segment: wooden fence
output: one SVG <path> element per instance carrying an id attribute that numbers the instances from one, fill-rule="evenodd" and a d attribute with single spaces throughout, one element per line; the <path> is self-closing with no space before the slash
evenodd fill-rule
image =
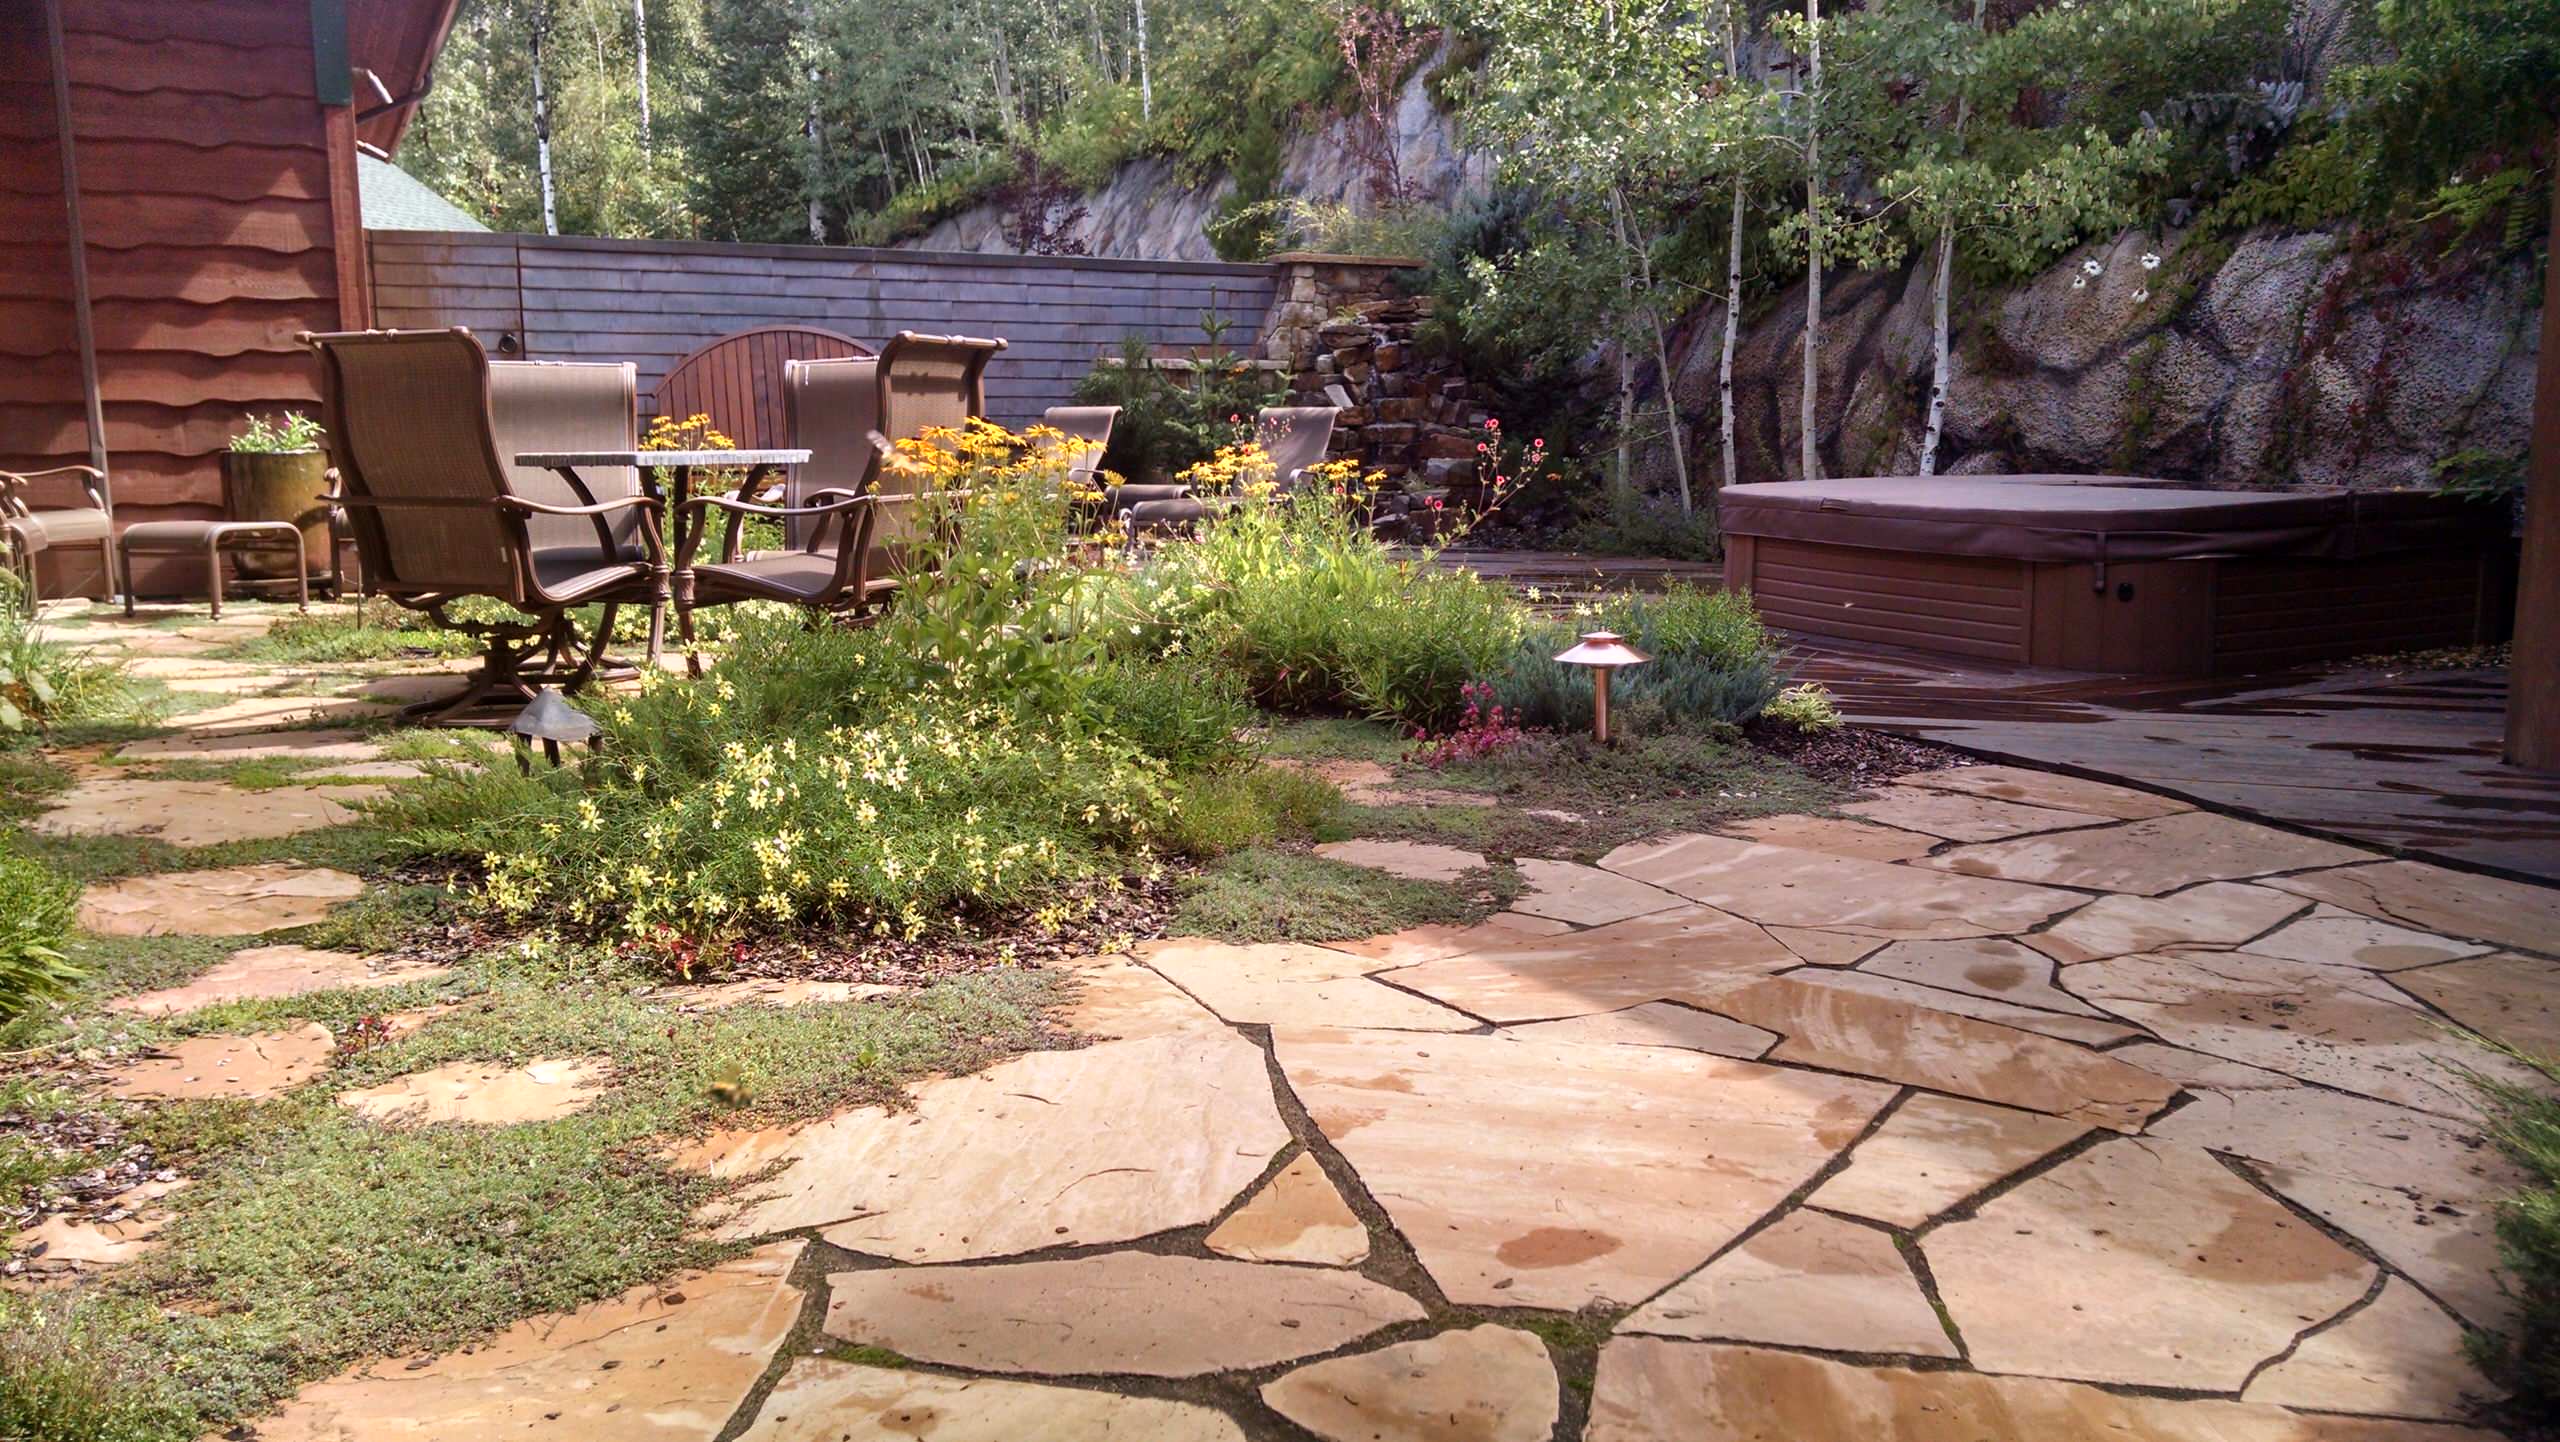
<path id="1" fill-rule="evenodd" d="M 1233 325 L 1223 345 L 1249 352 L 1276 297 L 1277 266 L 602 239 L 463 232 L 370 231 L 375 324 L 403 328 L 467 325 L 496 353 L 529 359 L 609 359 L 635 361 L 644 397 L 673 365 L 702 343 L 757 325 L 800 324 L 840 331 L 875 348 L 898 330 L 1001 336 L 1011 344 L 987 374 L 989 411 L 1000 422 L 1017 425 L 1070 398 L 1076 383 L 1130 334 L 1172 348 L 1207 344 L 1202 317 L 1213 312 Z"/>

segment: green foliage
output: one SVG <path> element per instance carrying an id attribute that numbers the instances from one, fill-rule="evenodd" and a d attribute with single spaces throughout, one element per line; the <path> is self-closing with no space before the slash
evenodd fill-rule
<path id="1" fill-rule="evenodd" d="M 1430 923 L 1469 924 L 1499 909 L 1505 891 L 1516 892 L 1516 880 L 1504 888 L 1488 877 L 1483 884 L 1410 880 L 1293 851 L 1262 848 L 1227 856 L 1184 884 L 1184 897 L 1172 924 L 1176 933 L 1239 942 L 1323 942 L 1365 937 Z"/>
<path id="2" fill-rule="evenodd" d="M 1143 337 L 1127 337 L 1115 362 L 1101 362 L 1078 384 L 1075 394 L 1080 403 L 1121 407 L 1103 464 L 1112 474 L 1131 481 L 1160 482 L 1210 457 L 1221 446 L 1235 441 L 1240 423 L 1249 426 L 1252 415 L 1272 400 L 1272 380 L 1235 352 L 1216 344 L 1195 350 L 1184 367 L 1161 363 Z M 1215 316 L 1203 320 L 1220 321 L 1210 332 L 1222 337 L 1226 324 Z"/>
<path id="3" fill-rule="evenodd" d="M 2438 487 L 2448 494 L 2489 504 L 2511 504 L 2524 493 L 2527 479 L 2525 456 L 2470 447 L 2440 458 L 2434 466 Z"/>
<path id="4" fill-rule="evenodd" d="M 1522 623 L 1520 608 L 1505 592 L 1474 577 L 1389 552 L 1368 527 L 1348 486 L 1349 472 L 1339 470 L 1288 501 L 1255 496 L 1206 529 L 1197 543 L 1168 550 L 1157 561 L 1178 593 L 1202 598 L 1187 625 L 1191 648 L 1225 657 L 1259 703 L 1286 712 L 1353 710 L 1409 726 L 1444 727 L 1462 705 L 1458 690 L 1509 650 Z"/>
<path id="5" fill-rule="evenodd" d="M 270 454 L 303 452 L 317 449 L 325 433 L 318 421 L 299 412 L 287 411 L 282 418 L 251 415 L 242 431 L 230 438 L 228 448 L 231 453 Z"/>
<path id="6" fill-rule="evenodd" d="M 1323 780 L 1293 769 L 1263 766 L 1237 771 L 1196 774 L 1184 780 L 1167 840 L 1168 849 L 1183 855 L 1208 859 L 1276 840 L 1308 840 L 1330 825 L 1341 807 L 1340 793 Z"/>
<path id="7" fill-rule="evenodd" d="M 1684 514 L 1677 505 L 1630 488 L 1606 487 L 1601 491 L 1601 513 L 1576 522 L 1564 532 L 1560 542 L 1570 550 L 1592 554 L 1709 561 L 1722 559 L 1723 539 L 1714 508 L 1700 508 Z"/>
<path id="8" fill-rule="evenodd" d="M 2534 224 L 2549 187 L 2514 175 L 2527 153 L 2548 144 L 2554 119 L 2553 96 L 2560 93 L 2560 0 L 2374 0 L 2375 53 L 2389 58 L 2342 68 L 2332 81 L 2347 108 L 2360 185 L 2373 209 L 2460 210 L 2519 204 Z"/>
<path id="9" fill-rule="evenodd" d="M 61 949 L 71 929 L 79 888 L 38 861 L 21 853 L 13 836 L 0 836 L 0 1023 L 18 1016 L 37 1002 L 64 993 L 80 979 L 81 972 L 69 963 Z"/>
<path id="10" fill-rule="evenodd" d="M 1801 732 L 1811 733 L 1836 729 L 1846 723 L 1828 691 L 1817 683 L 1800 683 L 1788 687 L 1770 700 L 1761 713 L 1765 718 Z"/>
<path id="11" fill-rule="evenodd" d="M 2539 1089 L 2476 1075 L 2470 1080 L 2488 1104 L 2490 1137 L 2528 1178 L 2524 1190 L 2499 1202 L 2496 1222 L 2507 1291 L 2517 1305 L 2512 1331 L 2473 1337 L 2473 1355 L 2491 1378 L 2511 1391 L 2520 1418 L 2546 1424 L 2560 1419 L 2560 1105 L 2551 1087 L 2560 1083 L 2560 1058 L 2532 1056 L 2500 1048 L 2547 1080 Z"/>
<path id="12" fill-rule="evenodd" d="M 1581 631 L 1607 628 L 1653 658 L 1645 664 L 1620 670 L 1613 681 L 1613 706 L 1623 713 L 1619 725 L 1637 731 L 1664 725 L 1738 724 L 1762 712 L 1782 687 L 1781 654 L 1745 595 L 1681 586 L 1656 595 L 1615 597 L 1591 616 L 1549 623 L 1526 633 L 1499 669 L 1486 672 L 1501 704 L 1524 724 L 1580 733 L 1591 729 L 1594 690 L 1588 670 L 1553 661 Z"/>
<path id="13" fill-rule="evenodd" d="M 98 660 L 69 646 L 43 639 L 25 614 L 16 577 L 0 571 L 0 750 L 5 750 L 70 722 L 108 720 L 132 708 L 139 690 L 121 665 Z"/>

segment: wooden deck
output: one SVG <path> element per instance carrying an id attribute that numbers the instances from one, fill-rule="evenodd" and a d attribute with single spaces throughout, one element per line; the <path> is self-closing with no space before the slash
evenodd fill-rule
<path id="1" fill-rule="evenodd" d="M 2499 760 L 2507 681 L 2502 671 L 2385 672 L 2366 669 L 2312 669 L 2214 681 L 2143 680 L 2011 667 L 1807 640 L 1800 643 L 1798 673 L 1830 688 L 1851 720 L 1992 757 L 2150 787 L 2222 809 L 2372 847 L 2547 881 L 2560 881 L 2560 778 L 2522 773 Z"/>

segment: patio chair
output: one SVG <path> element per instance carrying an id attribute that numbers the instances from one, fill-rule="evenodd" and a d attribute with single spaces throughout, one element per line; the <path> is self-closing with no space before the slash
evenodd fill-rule
<path id="1" fill-rule="evenodd" d="M 111 596 L 118 585 L 119 574 L 109 481 L 104 473 L 84 464 L 22 473 L 0 472 L 0 530 L 5 530 L 12 568 L 22 583 L 21 599 L 29 615 L 35 614 L 39 598 L 39 555 L 51 549 L 97 546 L 107 589 Z M 40 481 L 59 489 L 63 477 L 76 478 L 84 504 L 38 505 L 34 485 Z"/>
<path id="2" fill-rule="evenodd" d="M 984 370 L 1006 341 L 900 332 L 873 358 L 798 361 L 785 370 L 794 446 L 812 451 L 812 459 L 785 488 L 785 506 L 767 506 L 731 496 L 698 496 L 687 503 L 675 581 L 679 631 L 693 665 L 691 614 L 696 607 L 762 599 L 859 616 L 874 612 L 894 595 L 923 499 L 908 489 L 884 495 L 878 489 L 893 467 L 894 439 L 914 439 L 935 428 L 958 428 L 984 413 Z M 746 555 L 738 547 L 744 521 L 750 514 L 783 520 L 788 545 L 780 552 Z M 716 511 L 727 513 L 718 562 L 696 565 L 695 557 Z"/>
<path id="3" fill-rule="evenodd" d="M 574 692 L 595 674 L 620 605 L 654 600 L 667 573 L 653 498 L 635 494 L 565 505 L 523 494 L 499 448 L 490 362 L 468 330 L 372 331 L 299 336 L 320 357 L 336 503 L 344 509 L 362 561 L 365 588 L 484 642 L 484 661 L 458 697 L 413 705 L 403 715 L 434 723 L 499 724 L 546 683 Z M 594 377 L 521 373 L 507 381 L 511 425 L 573 410 L 561 397 L 585 392 Z M 494 598 L 523 613 L 523 619 L 469 620 L 452 613 L 451 604 L 466 597 Z M 604 607 L 591 643 L 579 657 L 571 610 L 593 603 Z M 537 540 L 535 518 L 564 518 L 585 526 L 549 529 Z M 637 526 L 616 530 L 627 515 Z"/>
<path id="4" fill-rule="evenodd" d="M 1282 495 L 1293 494 L 1305 484 L 1306 473 L 1326 460 L 1338 411 L 1331 407 L 1271 407 L 1257 412 L 1254 435 L 1272 465 L 1274 481 Z M 1130 540 L 1145 532 L 1186 528 L 1235 503 L 1238 496 L 1197 496 L 1188 485 L 1121 486 L 1115 493 Z"/>

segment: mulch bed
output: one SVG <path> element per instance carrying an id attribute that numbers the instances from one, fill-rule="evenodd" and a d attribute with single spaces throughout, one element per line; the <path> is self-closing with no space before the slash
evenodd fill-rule
<path id="1" fill-rule="evenodd" d="M 1063 898 L 1077 903 L 1080 914 L 1054 930 L 1043 928 L 1030 907 L 989 915 L 960 915 L 913 939 L 811 929 L 788 939 L 748 940 L 713 980 L 768 979 L 837 981 L 914 985 L 987 969 L 1083 958 L 1125 948 L 1131 940 L 1161 936 L 1179 900 L 1172 876 L 1123 878 L 1117 890 L 1095 883 L 1067 889 Z"/>
<path id="2" fill-rule="evenodd" d="M 1845 725 L 1820 732 L 1803 732 L 1789 726 L 1756 720 L 1744 727 L 1746 737 L 1755 748 L 1794 765 L 1817 779 L 1839 786 L 1864 787 L 1886 782 L 1908 774 L 1974 764 L 1975 759 L 1950 748 L 1862 727 Z"/>

